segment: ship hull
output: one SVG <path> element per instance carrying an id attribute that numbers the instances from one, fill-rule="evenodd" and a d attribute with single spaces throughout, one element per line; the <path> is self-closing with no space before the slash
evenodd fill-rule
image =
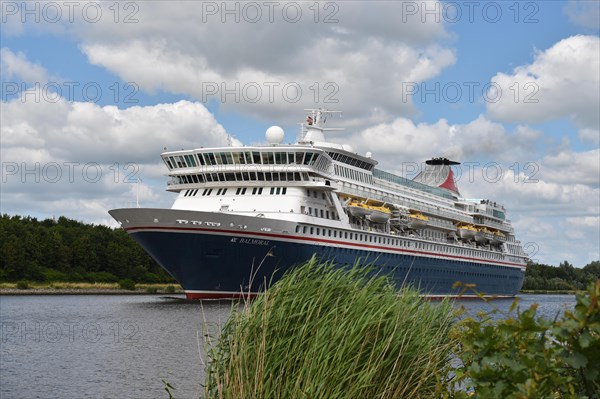
<path id="1" fill-rule="evenodd" d="M 398 287 L 409 284 L 419 288 L 425 296 L 455 296 L 461 294 L 462 289 L 453 287 L 457 281 L 467 284 L 474 284 L 477 291 L 489 296 L 511 297 L 517 294 L 521 287 L 524 276 L 524 268 L 518 265 L 502 264 L 461 259 L 457 257 L 428 254 L 422 251 L 400 251 L 394 248 L 363 243 L 304 236 L 294 233 L 293 222 L 228 214 L 156 209 L 122 209 L 109 211 L 129 234 L 173 277 L 182 285 L 188 299 L 211 299 L 234 298 L 246 295 L 254 295 L 279 279 L 285 272 L 315 256 L 320 259 L 332 261 L 341 267 L 353 266 L 359 258 L 361 264 L 370 264 L 375 273 L 389 275 Z"/>

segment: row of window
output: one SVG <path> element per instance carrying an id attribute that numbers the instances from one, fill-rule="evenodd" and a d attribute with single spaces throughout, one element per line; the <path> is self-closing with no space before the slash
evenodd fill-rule
<path id="1" fill-rule="evenodd" d="M 172 183 L 179 184 L 192 184 L 216 182 L 256 181 L 310 181 L 310 174 L 306 172 L 265 172 L 257 172 L 251 171 L 249 172 L 225 173 L 192 174 L 177 176 L 172 176 Z"/>
<path id="2" fill-rule="evenodd" d="M 430 186 L 408 179 L 404 177 L 395 175 L 391 173 L 377 169 L 374 169 L 373 172 L 374 177 L 393 183 L 412 188 L 417 190 L 422 191 L 438 196 L 452 200 L 454 199 L 452 195 L 446 191 L 437 187 Z"/>
<path id="3" fill-rule="evenodd" d="M 201 152 L 182 155 L 167 155 L 163 156 L 163 160 L 170 169 L 193 167 L 208 165 L 234 165 L 239 164 L 270 165 L 276 164 L 283 165 L 287 164 L 306 165 L 313 165 L 317 160 L 320 154 L 316 152 L 285 152 L 263 151 L 245 151 L 241 152 L 209 152 L 205 153 Z"/>
<path id="4" fill-rule="evenodd" d="M 209 173 L 186 175 L 172 176 L 171 184 L 186 184 L 209 183 L 231 182 L 240 181 L 310 181 L 310 174 L 305 172 L 301 173 L 297 172 L 294 173 L 290 172 L 240 172 L 236 173 Z"/>
<path id="5" fill-rule="evenodd" d="M 339 231 L 335 229 L 323 228 L 317 227 L 296 225 L 296 233 L 336 238 L 340 238 L 362 242 L 392 246 L 409 248 L 413 248 L 419 250 L 425 250 L 440 253 L 446 253 L 453 254 L 475 258 L 475 257 L 499 260 L 503 260 L 504 256 L 501 254 L 483 251 L 477 251 L 469 249 L 432 243 L 420 242 L 413 242 L 396 238 L 344 231 Z"/>
<path id="6" fill-rule="evenodd" d="M 307 190 L 307 195 L 310 199 L 311 195 L 311 193 L 314 198 L 318 198 L 318 191 L 315 190 L 315 191 L 308 189 Z M 321 196 L 324 201 L 326 198 L 325 192 L 321 192 Z"/>
<path id="7" fill-rule="evenodd" d="M 357 180 L 362 182 L 366 184 L 373 184 L 373 179 L 372 175 L 354 170 L 343 166 L 338 165 L 334 165 L 334 170 L 336 175 L 351 179 Z"/>
<path id="8" fill-rule="evenodd" d="M 287 187 L 270 187 L 270 195 L 287 195 Z M 196 196 L 199 190 L 200 189 L 194 189 L 190 190 L 186 190 L 184 193 L 184 197 L 192 196 Z M 251 194 L 254 195 L 260 195 L 264 192 L 262 187 L 253 187 Z M 216 191 L 215 196 L 222 196 L 226 194 L 228 190 L 227 188 L 221 188 Z M 249 188 L 236 188 L 236 195 L 245 195 L 248 189 Z M 209 196 L 213 193 L 214 189 L 207 189 L 202 192 L 202 196 Z"/>
<path id="9" fill-rule="evenodd" d="M 301 213 L 304 213 L 311 216 L 334 220 L 339 220 L 337 213 L 337 212 L 324 209 L 310 207 L 306 208 L 303 205 L 301 208 Z"/>
<path id="10" fill-rule="evenodd" d="M 348 156 L 344 154 L 333 152 L 328 152 L 328 155 L 334 160 L 340 162 L 366 170 L 371 171 L 374 166 L 373 164 L 353 157 Z"/>

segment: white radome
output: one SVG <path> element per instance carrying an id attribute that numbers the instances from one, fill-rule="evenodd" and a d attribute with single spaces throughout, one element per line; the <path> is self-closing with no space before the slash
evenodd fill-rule
<path id="1" fill-rule="evenodd" d="M 266 130 L 266 134 L 265 135 L 267 143 L 271 145 L 277 145 L 282 143 L 284 139 L 285 135 L 284 131 L 281 127 L 277 126 L 271 126 Z"/>

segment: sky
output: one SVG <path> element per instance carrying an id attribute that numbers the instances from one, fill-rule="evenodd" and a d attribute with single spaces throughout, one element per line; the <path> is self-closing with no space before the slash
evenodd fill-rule
<path id="1" fill-rule="evenodd" d="M 175 194 L 165 191 L 168 172 L 159 155 L 166 149 L 262 144 L 267 127 L 278 124 L 286 131 L 285 142 L 294 143 L 306 109 L 323 107 L 344 112 L 329 125 L 345 129 L 329 133 L 328 141 L 350 145 L 358 153 L 372 152 L 381 169 L 411 177 L 428 158 L 442 156 L 462 162 L 456 171 L 460 191 L 467 198 L 491 199 L 505 205 L 519 238 L 533 261 L 556 265 L 565 260 L 579 267 L 600 258 L 600 1 L 312 1 L 308 2 L 154 1 L 0 1 L 0 154 L 2 170 L 0 212 L 44 218 L 64 216 L 86 222 L 116 226 L 106 211 L 121 207 L 171 207 Z"/>

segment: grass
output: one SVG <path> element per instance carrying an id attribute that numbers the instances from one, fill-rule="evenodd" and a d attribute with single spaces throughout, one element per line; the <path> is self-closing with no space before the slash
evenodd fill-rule
<path id="1" fill-rule="evenodd" d="M 451 302 L 445 301 L 432 303 L 422 300 L 416 290 L 407 288 L 398 291 L 387 277 L 371 277 L 368 268 L 356 266 L 350 270 L 337 269 L 328 264 L 321 264 L 313 259 L 305 265 L 294 270 L 256 299 L 240 308 L 235 306 L 217 342 L 209 343 L 206 349 L 209 359 L 205 384 L 205 397 L 217 399 L 240 398 L 251 399 L 292 398 L 426 398 L 434 396 L 440 372 L 447 363 L 450 350 L 455 344 L 449 334 L 454 318 Z"/>

